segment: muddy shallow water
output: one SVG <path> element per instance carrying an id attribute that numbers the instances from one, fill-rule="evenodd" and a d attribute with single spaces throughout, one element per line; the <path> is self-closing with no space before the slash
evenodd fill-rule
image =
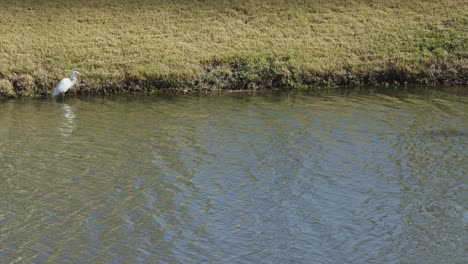
<path id="1" fill-rule="evenodd" d="M 314 94 L 273 94 L 249 95 L 130 97 L 67 97 L 63 100 L 11 100 L 0 103 L 0 262 L 146 263 L 463 263 L 465 259 L 464 233 L 468 219 L 466 204 L 466 166 L 468 134 L 467 96 L 434 92 L 412 93 L 402 92 L 390 93 L 338 91 Z"/>

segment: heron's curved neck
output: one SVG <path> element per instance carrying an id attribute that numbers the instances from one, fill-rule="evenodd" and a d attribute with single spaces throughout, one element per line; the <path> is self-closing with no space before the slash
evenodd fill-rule
<path id="1" fill-rule="evenodd" d="M 76 83 L 77 79 L 76 75 L 75 77 L 74 75 L 72 78 L 71 76 L 72 85 L 74 85 Z"/>

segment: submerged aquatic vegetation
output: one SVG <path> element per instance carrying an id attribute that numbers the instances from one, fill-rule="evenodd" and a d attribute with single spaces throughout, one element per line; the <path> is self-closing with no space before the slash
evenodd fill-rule
<path id="1" fill-rule="evenodd" d="M 73 70 L 79 70 L 88 76 L 76 90 L 91 93 L 149 90 L 188 87 L 195 89 L 221 89 L 225 88 L 252 89 L 264 87 L 299 88 L 309 85 L 438 84 L 464 84 L 468 83 L 467 5 L 461 0 L 434 1 L 403 1 L 399 0 L 381 1 L 346 1 L 342 0 L 324 1 L 235 0 L 231 1 L 98 0 L 70 1 L 48 0 L 36 1 L 28 0 L 20 1 L 0 0 L 0 79 L 8 79 L 22 96 L 33 93 L 46 94 L 52 90 L 56 82 Z M 33 82 L 26 82 L 32 89 L 24 89 L 25 80 L 17 81 L 24 73 L 32 76 Z"/>

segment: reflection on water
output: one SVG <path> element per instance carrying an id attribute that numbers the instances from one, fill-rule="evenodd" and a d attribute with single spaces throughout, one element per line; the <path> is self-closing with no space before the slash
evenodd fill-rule
<path id="1" fill-rule="evenodd" d="M 72 134 L 75 127 L 75 120 L 76 116 L 73 110 L 73 108 L 63 102 L 61 103 L 54 102 L 54 104 L 57 108 L 61 110 L 63 117 L 63 122 L 58 125 L 57 127 L 63 137 L 67 138 L 68 137 Z"/>
<path id="2" fill-rule="evenodd" d="M 467 223 L 466 190 L 467 101 L 467 96 L 439 93 L 413 94 L 403 93 L 387 94 L 346 92 L 248 96 L 162 97 L 92 99 L 68 98 L 66 104 L 43 100 L 0 102 L 0 263 L 20 262 L 35 263 L 51 262 L 116 263 L 295 263 L 464 263 L 464 232 Z"/>

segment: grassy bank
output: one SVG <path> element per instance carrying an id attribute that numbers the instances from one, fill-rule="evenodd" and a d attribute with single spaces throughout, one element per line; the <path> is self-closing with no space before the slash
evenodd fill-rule
<path id="1" fill-rule="evenodd" d="M 0 0 L 0 94 L 14 96 L 50 93 L 56 82 L 76 69 L 86 75 L 78 87 L 79 92 L 99 93 L 179 88 L 192 89 L 220 89 L 225 88 L 248 89 L 267 87 L 286 88 L 299 88 L 308 85 L 344 85 L 407 84 L 468 84 L 468 7 L 464 0 L 428 1 L 335 0 L 331 1 L 293 0 L 238 0 L 232 1 L 94 0 L 74 1 L 64 0 Z"/>

